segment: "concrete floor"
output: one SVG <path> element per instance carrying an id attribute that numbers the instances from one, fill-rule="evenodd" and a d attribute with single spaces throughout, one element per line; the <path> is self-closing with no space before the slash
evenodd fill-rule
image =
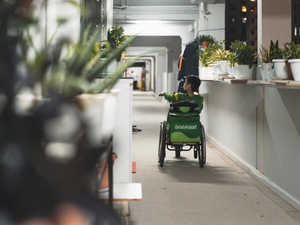
<path id="1" fill-rule="evenodd" d="M 159 128 L 160 122 L 166 120 L 168 109 L 166 104 L 156 99 L 153 93 L 147 92 L 133 91 L 133 124 L 143 131 L 133 134 L 133 149 L 132 158 L 136 163 L 137 172 L 132 176 L 133 182 L 142 183 L 143 198 L 141 202 L 129 202 L 131 215 L 130 217 L 131 225 L 227 225 L 293 225 L 300 224 L 300 213 L 265 186 L 256 181 L 245 171 L 207 141 L 207 161 L 203 168 L 199 168 L 198 159 L 194 159 L 192 151 L 182 152 L 180 158 L 175 158 L 175 153 L 167 150 L 163 169 L 158 166 L 158 154 Z"/>

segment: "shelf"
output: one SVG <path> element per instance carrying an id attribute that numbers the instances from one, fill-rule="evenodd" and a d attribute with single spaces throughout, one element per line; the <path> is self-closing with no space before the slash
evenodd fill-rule
<path id="1" fill-rule="evenodd" d="M 247 84 L 248 81 L 252 81 L 252 79 L 236 79 L 229 77 L 222 77 L 217 80 L 211 79 L 201 79 L 201 83 L 202 81 L 211 82 L 217 82 L 225 84 Z"/>
<path id="2" fill-rule="evenodd" d="M 269 87 L 275 88 L 292 89 L 300 89 L 300 83 L 299 81 L 285 80 L 272 80 L 268 82 L 268 81 L 259 80 L 247 79 L 237 79 L 225 77 L 217 80 L 201 78 L 201 82 L 213 82 L 227 84 L 245 84 L 254 86 Z"/>
<path id="3" fill-rule="evenodd" d="M 252 81 L 248 81 L 247 84 L 249 85 L 265 87 L 279 88 L 288 89 L 300 89 L 300 83 L 299 81 L 285 80 L 272 80 L 268 82 L 267 81 L 259 80 L 254 80 Z"/>
<path id="4" fill-rule="evenodd" d="M 113 186 L 113 201 L 141 201 L 142 199 L 142 184 L 140 183 L 114 183 Z M 99 191 L 99 198 L 103 200 L 109 200 L 108 191 L 105 192 Z"/>

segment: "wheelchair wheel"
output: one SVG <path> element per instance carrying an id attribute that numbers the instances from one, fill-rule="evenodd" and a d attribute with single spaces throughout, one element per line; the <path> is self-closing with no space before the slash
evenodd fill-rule
<path id="1" fill-rule="evenodd" d="M 197 159 L 197 147 L 194 147 L 194 158 Z"/>
<path id="2" fill-rule="evenodd" d="M 207 163 L 206 162 L 206 144 L 205 131 L 204 126 L 201 125 L 201 149 L 203 149 L 202 154 L 203 152 L 203 164 Z"/>
<path id="3" fill-rule="evenodd" d="M 202 168 L 204 164 L 203 159 L 203 149 L 201 148 L 201 144 L 200 142 L 197 146 L 198 152 L 199 166 Z"/>
<path id="4" fill-rule="evenodd" d="M 163 167 L 164 160 L 165 156 L 165 152 L 166 138 L 166 121 L 162 122 L 161 121 L 160 128 L 160 135 L 159 139 L 158 156 L 158 162 L 161 168 L 162 167 Z"/>
<path id="5" fill-rule="evenodd" d="M 197 148 L 198 146 L 198 152 L 199 166 L 202 168 L 205 163 L 206 148 L 205 137 L 204 128 L 201 123 L 201 134 L 200 141 L 202 141 L 198 144 Z"/>
<path id="6" fill-rule="evenodd" d="M 175 153 L 175 157 L 178 158 L 179 158 L 181 153 L 180 148 L 179 146 L 177 149 L 176 147 Z"/>

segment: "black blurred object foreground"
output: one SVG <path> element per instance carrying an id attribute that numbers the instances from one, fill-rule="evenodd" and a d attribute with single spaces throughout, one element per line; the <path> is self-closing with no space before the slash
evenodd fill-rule
<path id="1" fill-rule="evenodd" d="M 16 95 L 22 86 L 31 86 L 36 82 L 29 68 L 26 72 L 26 76 L 20 76 L 18 65 L 19 60 L 16 48 L 19 39 L 18 34 L 8 36 L 12 23 L 15 30 L 21 30 L 24 23 L 29 22 L 24 13 L 19 13 L 29 8 L 32 1 L 28 0 L 18 1 L 8 1 L 0 0 L 0 224 L 45 225 L 67 225 L 121 224 L 120 220 L 114 211 L 99 199 L 95 191 L 96 177 L 95 173 L 97 161 L 107 146 L 106 142 L 94 147 L 89 144 L 86 137 L 87 126 L 82 118 L 82 114 L 74 98 L 77 93 L 66 96 L 57 93 L 50 96 L 50 100 L 39 104 L 36 110 L 32 110 L 30 114 L 18 114 L 15 110 Z M 72 123 L 77 123 L 77 128 L 71 132 L 66 129 L 63 139 L 57 140 L 49 134 L 47 128 L 49 124 L 53 125 L 55 120 L 59 120 L 65 116 L 72 116 Z M 73 155 L 68 158 L 55 157 L 48 154 L 47 148 L 54 144 L 62 149 L 68 147 L 73 151 Z"/>

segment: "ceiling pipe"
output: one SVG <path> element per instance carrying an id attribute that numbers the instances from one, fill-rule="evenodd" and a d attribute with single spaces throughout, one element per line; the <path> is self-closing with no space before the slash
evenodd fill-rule
<path id="1" fill-rule="evenodd" d="M 201 2 L 201 12 L 205 15 L 207 15 L 211 14 L 208 10 L 208 8 L 207 3 Z"/>
<path id="2" fill-rule="evenodd" d="M 124 10 L 128 8 L 127 0 L 121 0 L 121 6 L 115 6 L 112 8 L 116 9 L 119 9 Z"/>

